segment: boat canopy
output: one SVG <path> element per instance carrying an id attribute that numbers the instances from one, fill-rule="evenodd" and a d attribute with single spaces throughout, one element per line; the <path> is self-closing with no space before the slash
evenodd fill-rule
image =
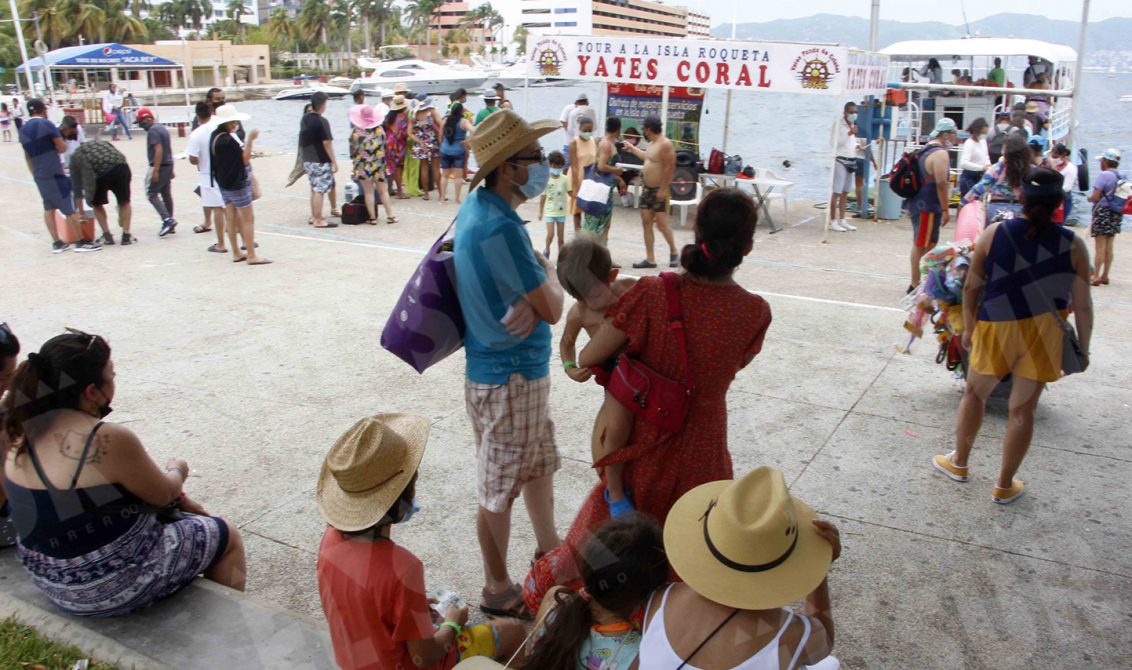
<path id="1" fill-rule="evenodd" d="M 918 61 L 933 57 L 940 59 L 950 59 L 954 57 L 984 57 L 1035 56 L 1053 63 L 1072 63 L 1077 61 L 1077 51 L 1068 46 L 1030 39 L 1012 38 L 991 38 L 976 37 L 960 39 L 940 40 L 915 40 L 898 42 L 879 51 L 895 60 L 905 61 L 914 60 Z"/>

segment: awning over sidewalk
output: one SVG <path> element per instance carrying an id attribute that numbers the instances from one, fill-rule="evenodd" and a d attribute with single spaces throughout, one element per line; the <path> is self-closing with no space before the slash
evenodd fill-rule
<path id="1" fill-rule="evenodd" d="M 32 58 L 26 65 L 20 65 L 16 72 L 23 73 L 28 65 L 34 70 L 43 68 L 46 59 L 46 65 L 53 68 L 72 69 L 104 69 L 117 67 L 127 69 L 179 69 L 182 65 L 174 61 L 147 53 L 118 43 L 103 43 L 61 48 L 48 53 L 43 57 Z"/>

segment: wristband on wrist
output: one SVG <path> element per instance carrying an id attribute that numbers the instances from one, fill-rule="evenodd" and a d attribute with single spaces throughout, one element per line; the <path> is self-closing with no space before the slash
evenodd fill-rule
<path id="1" fill-rule="evenodd" d="M 451 628 L 455 633 L 458 637 L 462 632 L 462 627 L 458 624 L 454 622 L 450 621 L 444 621 L 440 626 L 441 629 L 446 627 Z"/>
<path id="2" fill-rule="evenodd" d="M 579 367 L 575 361 L 565 360 L 564 359 L 563 364 L 564 369 L 577 368 Z"/>
<path id="3" fill-rule="evenodd" d="M 181 475 L 183 481 L 187 480 L 188 474 L 181 468 L 177 466 L 171 466 L 166 469 L 166 473 L 167 472 L 175 470 Z"/>

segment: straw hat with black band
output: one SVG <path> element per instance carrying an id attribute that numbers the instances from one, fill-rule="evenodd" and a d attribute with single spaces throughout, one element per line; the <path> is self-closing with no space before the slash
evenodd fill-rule
<path id="1" fill-rule="evenodd" d="M 510 158 L 523 150 L 528 144 L 560 128 L 560 122 L 547 119 L 539 120 L 529 123 L 512 110 L 500 110 L 487 117 L 475 128 L 475 132 L 467 138 L 479 168 L 472 179 L 469 190 L 474 189 L 485 177 Z"/>
<path id="2" fill-rule="evenodd" d="M 396 95 L 393 99 L 389 106 L 390 111 L 397 111 L 405 109 L 407 106 L 406 98 L 402 95 Z"/>
<path id="3" fill-rule="evenodd" d="M 767 610 L 785 606 L 805 597 L 821 584 L 828 572 L 832 559 L 832 546 L 816 532 L 811 522 L 816 516 L 812 509 L 790 495 L 781 471 L 763 466 L 740 479 L 712 482 L 693 489 L 680 498 L 670 510 L 664 529 L 664 545 L 670 564 L 685 583 L 701 596 L 719 604 L 745 610 Z"/>
<path id="4" fill-rule="evenodd" d="M 324 460 L 316 492 L 317 505 L 324 520 L 338 530 L 349 532 L 365 530 L 377 524 L 392 507 L 419 468 L 429 433 L 430 421 L 427 417 L 408 414 L 392 413 L 368 417 L 357 422 L 336 441 Z"/>

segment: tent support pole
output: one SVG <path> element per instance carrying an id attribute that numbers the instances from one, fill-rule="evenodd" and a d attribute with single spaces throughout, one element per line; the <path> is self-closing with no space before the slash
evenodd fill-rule
<path id="1" fill-rule="evenodd" d="M 662 87 L 661 125 L 661 132 L 662 136 L 667 136 L 668 107 L 669 99 L 670 87 L 666 85 Z"/>

